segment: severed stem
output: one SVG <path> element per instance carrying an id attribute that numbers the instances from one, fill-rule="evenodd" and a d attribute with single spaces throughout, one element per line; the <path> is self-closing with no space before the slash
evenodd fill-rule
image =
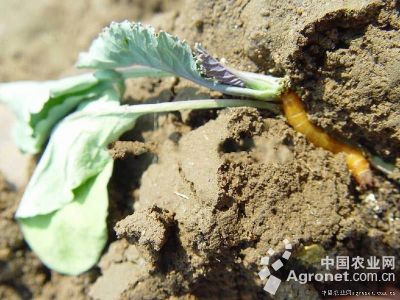
<path id="1" fill-rule="evenodd" d="M 252 107 L 262 109 L 266 109 L 271 111 L 275 113 L 279 113 L 279 106 L 275 104 L 261 101 L 248 100 L 232 99 L 204 99 L 202 100 L 192 100 L 172 102 L 168 102 L 153 104 L 126 105 L 118 107 L 124 111 L 122 112 L 135 114 L 142 113 L 150 113 L 165 112 L 185 110 L 212 109 L 234 107 Z"/>

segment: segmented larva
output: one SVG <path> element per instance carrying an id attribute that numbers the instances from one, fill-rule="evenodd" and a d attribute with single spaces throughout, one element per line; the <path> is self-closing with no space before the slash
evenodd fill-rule
<path id="1" fill-rule="evenodd" d="M 373 184 L 372 173 L 368 162 L 361 151 L 338 141 L 331 137 L 309 121 L 307 114 L 299 97 L 296 93 L 289 91 L 281 96 L 284 113 L 289 124 L 297 131 L 305 135 L 308 140 L 315 145 L 321 147 L 334 153 L 342 152 L 346 154 L 346 162 L 349 170 L 359 185 L 364 188 Z"/>

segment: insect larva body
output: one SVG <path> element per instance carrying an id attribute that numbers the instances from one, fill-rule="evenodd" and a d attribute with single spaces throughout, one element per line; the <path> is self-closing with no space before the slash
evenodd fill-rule
<path id="1" fill-rule="evenodd" d="M 301 101 L 298 95 L 293 92 L 287 92 L 281 96 L 284 113 L 289 124 L 297 131 L 305 135 L 308 140 L 315 145 L 321 147 L 334 153 L 342 152 L 346 153 L 346 162 L 348 168 L 355 179 L 363 188 L 372 184 L 372 175 L 369 164 L 361 151 L 340 142 L 331 137 L 309 121 L 307 114 Z"/>
<path id="2" fill-rule="evenodd" d="M 347 154 L 346 159 L 347 165 L 350 171 L 355 179 L 360 185 L 363 188 L 373 185 L 373 181 L 372 174 L 369 163 L 365 157 L 363 156 L 362 152 L 356 150 L 352 153 L 346 152 Z"/>

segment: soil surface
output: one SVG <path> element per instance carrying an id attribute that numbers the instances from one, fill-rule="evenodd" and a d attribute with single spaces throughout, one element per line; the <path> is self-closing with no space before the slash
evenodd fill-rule
<path id="1" fill-rule="evenodd" d="M 46 269 L 25 244 L 13 216 L 24 188 L 16 189 L 14 180 L 6 174 L 0 180 L 0 299 L 270 299 L 259 276 L 261 257 L 266 256 L 270 248 L 276 249 L 271 259 L 278 259 L 284 250 L 284 238 L 292 243 L 292 257 L 278 273 L 283 279 L 291 269 L 300 272 L 322 271 L 319 260 L 327 255 L 372 256 L 400 256 L 400 198 L 399 183 L 374 169 L 374 187 L 361 191 L 348 172 L 343 154 L 334 155 L 307 142 L 304 136 L 295 132 L 282 116 L 247 108 L 181 112 L 142 117 L 135 129 L 109 147 L 116 163 L 110 187 L 109 243 L 97 267 L 80 276 L 64 276 Z M 291 86 L 301 94 L 311 120 L 332 135 L 400 167 L 400 74 L 400 5 L 398 1 L 360 0 L 338 1 L 296 0 L 275 1 L 269 0 L 219 1 L 206 0 L 146 1 L 87 0 L 72 4 L 53 0 L 29 2 L 7 0 L 0 3 L 1 81 L 28 79 L 47 79 L 74 73 L 73 65 L 79 51 L 85 50 L 99 31 L 112 20 L 140 20 L 175 34 L 193 44 L 198 41 L 211 53 L 238 69 L 289 77 Z M 220 95 L 175 78 L 160 79 L 129 81 L 125 99 L 127 103 L 166 101 L 207 98 Z M 343 289 L 343 285 L 313 282 L 305 285 L 291 281 L 282 283 L 274 299 L 321 299 L 326 289 Z M 345 288 L 361 291 L 383 290 L 384 286 L 375 281 L 362 284 L 350 283 Z M 400 274 L 397 260 L 397 279 Z"/>

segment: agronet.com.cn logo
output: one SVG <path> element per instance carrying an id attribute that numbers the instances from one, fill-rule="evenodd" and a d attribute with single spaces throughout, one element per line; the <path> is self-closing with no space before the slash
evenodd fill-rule
<path id="1" fill-rule="evenodd" d="M 333 257 L 327 255 L 321 258 L 320 262 L 320 266 L 317 270 L 323 269 L 323 271 L 319 271 L 308 273 L 300 272 L 291 269 L 285 281 L 295 281 L 301 284 L 305 284 L 313 282 L 327 283 L 334 282 L 382 282 L 390 286 L 394 286 L 396 281 L 396 275 L 395 271 L 396 265 L 396 256 L 372 256 L 366 257 L 337 255 Z M 267 250 L 268 255 L 261 258 L 260 264 L 263 266 L 258 275 L 263 282 L 265 281 L 264 290 L 274 296 L 282 281 L 271 273 L 280 270 L 291 256 L 292 246 L 286 238 L 283 242 L 285 250 L 280 257 L 271 263 L 271 258 L 276 252 L 272 249 Z M 350 289 L 344 290 L 322 290 L 323 296 L 355 296 L 359 295 L 359 291 L 354 291 Z M 385 291 L 375 291 L 373 292 L 368 292 L 368 296 L 389 295 Z"/>
<path id="2" fill-rule="evenodd" d="M 275 296 L 275 294 L 281 283 L 281 279 L 271 274 L 271 266 L 274 271 L 278 271 L 289 259 L 291 255 L 292 245 L 286 238 L 283 242 L 284 244 L 285 250 L 281 256 L 281 257 L 277 259 L 272 263 L 270 261 L 271 256 L 275 254 L 275 251 L 271 248 L 267 251 L 269 255 L 262 257 L 260 263 L 263 267 L 258 274 L 261 280 L 266 281 L 264 288 L 265 291 Z"/>

